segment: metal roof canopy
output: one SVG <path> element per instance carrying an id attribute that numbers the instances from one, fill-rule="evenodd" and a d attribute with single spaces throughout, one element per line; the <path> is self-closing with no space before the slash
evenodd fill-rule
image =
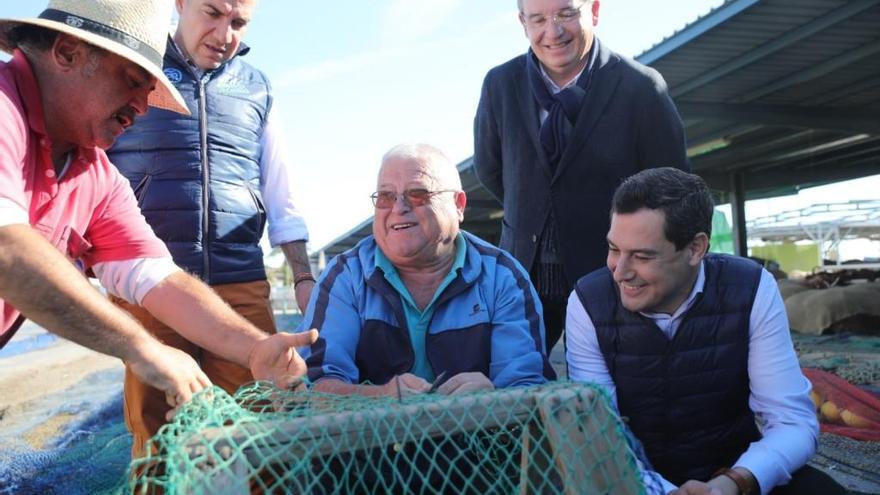
<path id="1" fill-rule="evenodd" d="M 737 253 L 746 253 L 744 201 L 793 193 L 802 188 L 880 173 L 880 0 L 730 0 L 637 57 L 640 62 L 655 68 L 663 75 L 684 120 L 693 169 L 720 193 L 721 202 L 731 202 Z M 501 208 L 479 184 L 472 170 L 471 158 L 458 165 L 469 200 L 463 227 L 488 240 L 498 242 Z M 342 252 L 370 232 L 370 219 L 322 249 L 328 257 Z"/>
<path id="2" fill-rule="evenodd" d="M 722 202 L 731 202 L 738 233 L 737 247 L 745 253 L 744 200 L 791 194 L 802 188 L 880 173 L 880 0 L 730 0 L 636 58 L 661 72 L 684 119 L 693 169 L 721 194 Z"/>
<path id="3" fill-rule="evenodd" d="M 819 248 L 817 266 L 824 266 L 825 260 L 832 258 L 830 252 L 839 248 L 842 240 L 857 238 L 880 240 L 880 200 L 851 200 L 846 202 L 814 204 L 808 207 L 796 210 L 791 210 L 750 220 L 747 225 L 750 238 L 770 242 L 791 242 L 803 240 L 813 241 Z M 837 255 L 836 265 L 851 266 Z M 874 268 L 880 268 L 879 264 Z"/>

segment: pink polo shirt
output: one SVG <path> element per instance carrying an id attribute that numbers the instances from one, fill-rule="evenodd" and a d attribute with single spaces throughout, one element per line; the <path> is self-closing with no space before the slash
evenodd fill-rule
<path id="1" fill-rule="evenodd" d="M 20 51 L 16 50 L 11 61 L 0 64 L 0 201 L 7 206 L 18 205 L 27 215 L 29 224 L 53 245 L 84 270 L 102 262 L 148 258 L 171 257 L 166 247 L 155 235 L 141 214 L 128 182 L 111 164 L 103 150 L 80 148 L 74 154 L 61 181 L 57 179 L 51 159 L 51 143 L 45 131 L 44 116 L 38 86 L 28 61 Z M 0 299 L 0 343 L 6 340 L 7 334 L 19 316 L 17 310 Z"/>

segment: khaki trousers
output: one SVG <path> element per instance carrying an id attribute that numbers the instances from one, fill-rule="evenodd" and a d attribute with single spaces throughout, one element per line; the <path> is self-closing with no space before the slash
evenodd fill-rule
<path id="1" fill-rule="evenodd" d="M 233 394 L 241 385 L 254 380 L 249 370 L 222 358 L 192 343 L 154 317 L 142 307 L 130 304 L 121 299 L 111 296 L 112 301 L 133 316 L 160 341 L 190 354 L 200 365 L 213 384 Z M 126 425 L 133 437 L 132 458 L 143 456 L 146 442 L 166 423 L 165 415 L 170 409 L 166 402 L 164 393 L 143 383 L 126 367 L 124 387 L 124 412 Z M 269 285 L 266 280 L 250 282 L 216 285 L 211 288 L 238 313 L 265 332 L 275 334 L 276 330 L 273 314 L 269 300 Z"/>

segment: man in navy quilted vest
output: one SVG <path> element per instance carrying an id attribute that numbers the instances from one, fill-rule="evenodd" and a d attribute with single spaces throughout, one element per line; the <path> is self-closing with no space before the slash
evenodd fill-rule
<path id="1" fill-rule="evenodd" d="M 163 72 L 183 96 L 191 117 L 157 109 L 135 123 L 107 154 L 131 184 L 143 214 L 159 238 L 166 243 L 176 264 L 208 283 L 236 311 L 266 333 L 276 333 L 260 242 L 268 219 L 270 244 L 280 246 L 293 270 L 296 301 L 304 310 L 314 284 L 306 253 L 307 229 L 291 193 L 292 177 L 285 156 L 277 109 L 273 109 L 271 89 L 266 76 L 243 60 L 250 49 L 241 42 L 253 16 L 256 0 L 175 0 L 180 19 L 175 33 L 168 39 Z M 194 355 L 212 382 L 231 392 L 252 379 L 250 372 L 184 339 L 140 309 L 117 300 L 162 341 Z M 127 371 L 125 385 L 126 421 L 134 436 L 133 455 L 141 455 L 144 442 L 164 423 L 166 406 L 160 394 Z"/>
<path id="2" fill-rule="evenodd" d="M 607 266 L 580 278 L 569 299 L 567 315 L 568 342 L 567 361 L 572 380 L 597 382 L 607 388 L 635 435 L 642 441 L 652 466 L 662 477 L 667 494 L 842 493 L 842 489 L 827 474 L 805 465 L 817 447 L 818 424 L 809 393 L 812 386 L 802 373 L 791 340 L 784 306 L 773 276 L 749 259 L 708 253 L 714 204 L 710 192 L 701 177 L 672 168 L 655 168 L 633 175 L 618 187 L 612 199 Z"/>

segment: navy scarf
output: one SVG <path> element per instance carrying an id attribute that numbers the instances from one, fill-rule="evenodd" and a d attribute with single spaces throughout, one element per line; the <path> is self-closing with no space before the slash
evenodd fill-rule
<path id="1" fill-rule="evenodd" d="M 598 51 L 598 39 L 594 37 L 591 49 L 587 55 L 588 63 L 575 85 L 567 88 L 554 95 L 550 92 L 542 75 L 539 61 L 530 48 L 527 54 L 527 73 L 532 93 L 540 106 L 548 112 L 548 116 L 541 125 L 540 132 L 540 140 L 548 158 L 551 168 L 555 170 L 564 151 L 591 82 L 594 64 Z"/>

